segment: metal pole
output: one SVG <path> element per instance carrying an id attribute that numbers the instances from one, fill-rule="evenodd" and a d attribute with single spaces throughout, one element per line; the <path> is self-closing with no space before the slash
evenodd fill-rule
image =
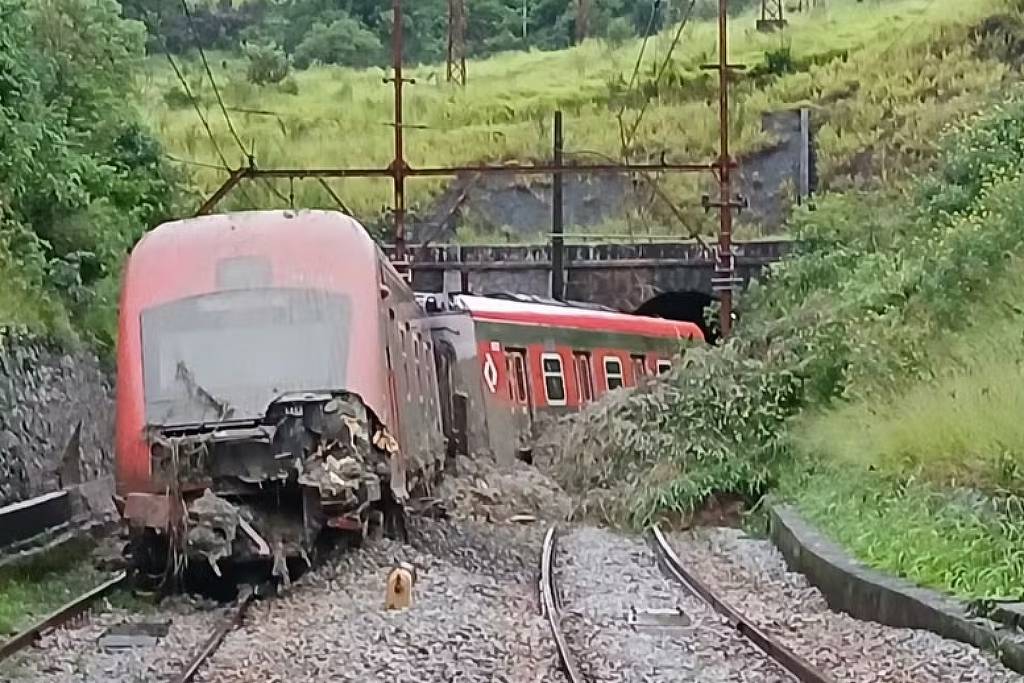
<path id="1" fill-rule="evenodd" d="M 528 9 L 527 4 L 528 0 L 523 0 L 522 13 L 522 39 L 525 47 L 527 40 L 527 31 L 528 13 Z"/>
<path id="2" fill-rule="evenodd" d="M 551 252 L 552 273 L 551 278 L 551 295 L 554 299 L 563 300 L 565 295 L 564 266 L 564 242 L 563 238 L 564 228 L 563 175 L 561 171 L 555 171 L 553 175 L 552 200 L 552 229 Z M 561 111 L 556 111 L 554 117 L 553 143 L 554 147 L 554 165 L 559 168 L 562 164 L 564 143 L 563 134 L 563 119 Z"/>
<path id="3" fill-rule="evenodd" d="M 394 206 L 395 260 L 401 262 L 405 260 L 405 176 L 406 165 L 404 156 L 403 103 L 403 76 L 402 72 L 403 54 L 403 36 L 401 0 L 393 0 L 393 30 L 392 34 L 393 50 L 394 116 L 395 132 L 394 136 L 395 154 L 393 161 Z"/>
<path id="4" fill-rule="evenodd" d="M 732 161 L 730 156 L 729 123 L 729 78 L 727 22 L 728 0 L 719 0 L 719 10 L 718 25 L 719 32 L 720 120 L 720 156 L 718 162 L 719 179 L 720 225 L 716 273 L 719 278 L 728 278 L 720 293 L 720 327 L 723 338 L 730 336 L 732 324 L 732 281 L 735 275 L 732 253 L 732 188 L 731 179 Z"/>

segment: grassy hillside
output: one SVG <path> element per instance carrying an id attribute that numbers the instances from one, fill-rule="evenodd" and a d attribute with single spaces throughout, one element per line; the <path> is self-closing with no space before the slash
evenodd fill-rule
<path id="1" fill-rule="evenodd" d="M 655 519 L 684 517 L 718 495 L 753 500 L 778 490 L 867 561 L 913 579 L 980 600 L 1024 597 L 1024 451 L 1020 419 L 1024 309 L 1018 303 L 1024 275 L 1024 93 L 1015 85 L 1005 103 L 991 107 L 935 142 L 940 150 L 938 168 L 900 189 L 883 192 L 849 192 L 820 197 L 816 211 L 799 211 L 789 227 L 802 242 L 801 252 L 774 267 L 770 281 L 745 296 L 738 333 L 722 348 L 690 351 L 688 365 L 646 391 L 620 394 L 568 421 L 552 439 L 545 458 L 564 485 L 578 494 L 584 511 L 621 524 L 643 526 Z"/>
<path id="2" fill-rule="evenodd" d="M 948 3 L 929 0 L 854 1 L 834 0 L 828 7 L 792 17 L 790 30 L 771 36 L 754 31 L 754 15 L 745 15 L 732 22 L 733 61 L 745 63 L 755 72 L 735 88 L 734 132 L 737 150 L 749 152 L 768 142 L 760 128 L 761 113 L 805 103 L 815 108 L 821 180 L 827 188 L 854 185 L 858 176 L 890 179 L 907 171 L 907 164 L 931 158 L 937 134 L 951 122 L 978 108 L 1009 76 L 1009 68 L 987 39 L 976 39 L 977 27 L 1001 5 L 995 0 Z M 407 121 L 427 127 L 408 131 L 408 154 L 413 165 L 437 165 L 543 157 L 549 155 L 551 111 L 566 110 L 567 148 L 621 157 L 622 147 L 617 114 L 623 105 L 625 127 L 633 127 L 646 94 L 654 95 L 636 131 L 630 153 L 635 160 L 667 150 L 671 159 L 705 160 L 714 155 L 717 137 L 716 78 L 699 67 L 714 59 L 716 40 L 713 22 L 692 22 L 686 29 L 660 84 L 653 73 L 667 54 L 675 27 L 648 41 L 636 86 L 627 88 L 641 47 L 639 39 L 615 46 L 598 39 L 561 52 L 510 53 L 470 64 L 470 84 L 464 91 L 444 84 L 443 67 L 421 67 L 412 71 L 418 83 L 408 89 Z M 248 84 L 242 62 L 215 60 L 214 71 L 245 145 L 254 144 L 259 166 L 385 166 L 391 158 L 391 90 L 382 83 L 383 71 L 318 68 L 296 73 L 287 87 Z M 194 110 L 179 88 L 165 61 L 153 62 L 141 84 L 151 124 L 177 157 L 216 165 L 220 162 Z M 372 220 L 391 200 L 388 182 L 350 179 L 335 185 L 344 200 L 361 217 Z M 218 144 L 234 165 L 242 158 L 199 68 L 191 64 L 188 78 L 207 112 Z M 334 203 L 316 182 L 277 185 L 283 196 L 293 191 L 297 205 L 330 206 Z M 282 205 L 280 197 L 261 184 L 231 198 L 229 206 Z M 694 178 L 665 178 L 665 186 L 678 200 L 694 209 L 700 185 Z M 214 168 L 193 166 L 195 183 L 209 193 L 227 174 Z M 444 185 L 442 180 L 416 180 L 411 185 L 412 202 L 421 204 Z"/>

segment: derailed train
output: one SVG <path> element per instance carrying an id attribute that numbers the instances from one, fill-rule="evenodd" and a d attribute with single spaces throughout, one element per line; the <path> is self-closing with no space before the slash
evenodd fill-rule
<path id="1" fill-rule="evenodd" d="M 343 213 L 320 211 L 261 211 L 201 217 L 165 224 L 147 234 L 131 253 L 124 276 L 119 319 L 116 439 L 118 493 L 136 564 L 171 568 L 199 560 L 219 571 L 222 560 L 264 560 L 287 578 L 288 559 L 306 558 L 324 529 L 336 529 L 361 540 L 371 524 L 399 524 L 409 497 L 429 490 L 453 455 L 490 453 L 500 461 L 527 453 L 538 419 L 578 408 L 608 391 L 667 369 L 685 340 L 703 340 L 697 325 L 586 308 L 475 296 L 415 295 L 364 228 Z"/>

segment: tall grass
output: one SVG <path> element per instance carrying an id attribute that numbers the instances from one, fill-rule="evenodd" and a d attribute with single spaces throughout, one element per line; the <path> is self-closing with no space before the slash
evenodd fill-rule
<path id="1" fill-rule="evenodd" d="M 944 486 L 967 486 L 987 491 L 1024 494 L 1024 374 L 1024 310 L 1015 303 L 1024 284 L 1024 267 L 1018 265 L 990 292 L 987 304 L 974 314 L 971 325 L 962 331 L 944 335 L 930 343 L 924 377 L 903 385 L 899 390 L 870 394 L 830 411 L 805 416 L 794 433 L 801 450 L 833 462 L 903 476 L 910 476 Z"/>
<path id="2" fill-rule="evenodd" d="M 997 6 L 996 0 L 948 3 L 919 0 L 867 3 L 835 0 L 827 7 L 791 17 L 791 28 L 777 35 L 756 32 L 753 15 L 740 16 L 732 25 L 732 60 L 756 66 L 767 52 L 787 46 L 800 70 L 763 85 L 748 80 L 735 86 L 733 129 L 736 150 L 749 152 L 772 142 L 759 128 L 763 112 L 804 104 L 816 106 L 821 178 L 829 184 L 847 176 L 852 157 L 867 151 L 870 172 L 893 173 L 900 165 L 926 155 L 942 127 L 978 106 L 1007 73 L 1005 65 L 976 56 L 967 42 L 968 29 Z M 469 85 L 464 90 L 446 84 L 440 66 L 421 66 L 411 70 L 418 83 L 407 89 L 406 121 L 426 127 L 407 131 L 407 156 L 414 167 L 532 159 L 549 156 L 551 114 L 558 107 L 566 112 L 567 149 L 621 156 L 620 128 L 616 117 L 639 50 L 638 40 L 616 48 L 598 39 L 564 51 L 508 53 L 469 64 Z M 230 58 L 216 61 L 216 75 L 231 108 L 234 121 L 262 167 L 335 166 L 385 167 L 392 157 L 392 98 L 380 69 L 316 68 L 294 74 L 298 96 L 277 87 L 257 87 L 244 81 L 244 65 Z M 716 35 L 713 22 L 696 22 L 687 27 L 667 77 L 653 95 L 636 134 L 635 158 L 667 152 L 670 159 L 707 161 L 715 154 L 718 129 L 714 77 L 699 67 L 715 58 Z M 169 107 L 163 96 L 178 85 L 164 62 L 153 62 L 142 81 L 145 105 L 154 126 L 176 156 L 217 165 L 221 163 L 192 107 Z M 391 203 L 389 181 L 355 179 L 335 182 L 335 189 L 356 213 L 370 221 Z M 232 165 L 241 163 L 242 155 L 218 112 L 211 88 L 195 64 L 187 66 L 189 82 L 200 97 L 218 143 Z M 334 203 L 316 182 L 277 182 L 276 191 L 299 205 L 329 206 Z M 280 206 L 284 200 L 262 183 L 230 197 L 227 206 Z M 650 88 L 655 67 L 666 56 L 673 28 L 649 44 L 640 71 L 640 82 Z M 681 203 L 695 205 L 701 188 L 691 180 L 671 176 L 664 185 Z M 445 184 L 445 180 L 414 180 L 409 187 L 413 208 L 420 207 Z M 225 172 L 196 167 L 195 182 L 208 193 L 224 179 Z M 634 93 L 625 102 L 624 122 L 631 127 L 642 104 Z"/>

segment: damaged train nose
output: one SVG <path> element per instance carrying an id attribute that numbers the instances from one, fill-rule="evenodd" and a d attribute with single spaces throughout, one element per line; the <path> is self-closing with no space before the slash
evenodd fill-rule
<path id="1" fill-rule="evenodd" d="M 372 510 L 399 510 L 406 497 L 404 469 L 396 441 L 358 397 L 351 394 L 305 394 L 277 399 L 259 421 L 156 431 L 151 435 L 153 480 L 165 493 L 133 493 L 126 499 L 125 516 L 132 530 L 156 532 L 148 535 L 174 545 L 170 550 L 190 562 L 208 563 L 218 577 L 222 561 L 266 560 L 287 585 L 287 558 L 303 558 L 307 564 L 315 543 L 325 528 L 342 531 L 360 540 L 366 535 Z"/>

